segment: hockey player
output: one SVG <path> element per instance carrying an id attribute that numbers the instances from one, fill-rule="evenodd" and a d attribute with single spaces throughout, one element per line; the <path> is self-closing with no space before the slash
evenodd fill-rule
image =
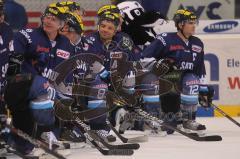
<path id="1" fill-rule="evenodd" d="M 72 48 L 72 53 L 75 55 L 88 52 L 91 47 L 87 42 L 83 36 L 83 30 L 84 28 L 83 23 L 81 18 L 78 14 L 71 12 L 68 11 L 64 14 L 65 18 L 65 23 L 63 27 L 62 29 L 61 27 L 60 34 L 61 34 L 67 37 L 70 41 Z M 65 139 L 76 142 L 80 142 L 85 140 L 85 138 L 81 136 L 82 135 L 78 133 L 79 129 L 75 127 L 72 127 L 71 124 L 67 126 L 73 130 L 65 129 L 61 135 L 61 139 Z M 86 108 L 86 98 L 84 97 L 75 96 L 73 97 L 72 97 L 74 101 L 72 105 L 71 104 L 72 110 L 73 111 L 80 111 Z M 83 80 L 85 73 L 86 70 L 82 69 L 79 68 L 79 69 L 73 71 L 73 80 L 75 84 L 79 84 L 83 85 L 85 84 Z M 66 97 L 64 98 L 68 98 L 70 97 Z"/>
<path id="2" fill-rule="evenodd" d="M 118 14 L 114 14 L 107 12 L 106 12 L 99 17 L 98 27 L 98 31 L 86 37 L 87 41 L 92 45 L 94 46 L 93 51 L 94 53 L 104 60 L 104 64 L 105 70 L 104 68 L 101 74 L 99 74 L 99 75 L 95 81 L 91 83 L 91 86 L 95 88 L 102 89 L 108 89 L 108 86 L 109 82 L 107 79 L 108 75 L 109 77 L 110 65 L 110 54 L 114 52 L 121 51 L 127 53 L 129 57 L 129 59 L 134 60 L 136 60 L 135 54 L 133 50 L 133 44 L 129 38 L 128 36 L 123 36 L 122 34 L 118 34 L 117 31 L 120 21 L 119 16 L 116 15 Z M 116 139 L 109 136 L 108 132 L 108 128 L 106 126 L 106 115 L 105 115 L 90 121 L 91 128 L 97 130 L 97 133 L 108 140 L 109 141 L 113 141 Z M 105 109 L 106 105 L 106 101 L 104 100 L 100 100 L 92 99 L 88 101 L 88 108 L 92 109 L 96 108 L 101 109 Z"/>
<path id="3" fill-rule="evenodd" d="M 55 129 L 55 118 L 53 106 L 53 100 L 55 96 L 55 90 L 50 85 L 49 81 L 54 81 L 56 77 L 56 74 L 53 70 L 57 65 L 71 56 L 71 49 L 69 41 L 66 37 L 59 34 L 59 30 L 63 27 L 64 23 L 63 14 L 66 11 L 61 8 L 53 7 L 47 7 L 44 12 L 41 18 L 42 25 L 36 29 L 23 29 L 16 34 L 14 38 L 14 48 L 16 48 L 14 52 L 15 58 L 21 56 L 23 60 L 21 66 L 21 74 L 30 74 L 32 82 L 31 82 L 29 90 L 25 95 L 27 100 L 22 104 L 16 102 L 16 105 L 12 105 L 13 123 L 15 127 L 20 129 L 31 135 L 34 129 L 36 134 L 35 137 L 40 137 L 48 142 L 59 143 L 53 132 Z M 16 149 L 25 153 L 30 153 L 33 148 L 31 144 L 22 139 L 16 138 Z M 13 92 L 12 96 L 17 98 L 20 94 Z M 14 98 L 8 101 L 14 101 Z"/>
<path id="4" fill-rule="evenodd" d="M 60 34 L 61 34 L 67 37 L 70 41 L 74 49 L 74 54 L 83 53 L 87 51 L 89 47 L 89 46 L 83 35 L 83 28 L 84 30 L 83 22 L 81 18 L 78 14 L 71 12 L 68 11 L 64 14 L 65 18 L 65 23 L 63 27 L 62 29 L 61 27 Z"/>
<path id="5" fill-rule="evenodd" d="M 4 20 L 4 15 L 3 11 L 4 3 L 2 0 L 0 0 L 0 47 L 1 53 L 0 68 L 0 113 L 1 115 L 4 111 L 4 106 L 5 108 L 3 94 L 4 93 L 4 89 L 6 85 L 7 81 L 6 80 L 6 74 L 8 69 L 9 63 L 9 57 L 11 53 L 13 50 L 13 33 L 9 26 Z"/>
<path id="6" fill-rule="evenodd" d="M 157 36 L 157 39 L 152 42 L 142 53 L 143 57 L 153 57 L 158 60 L 161 59 L 160 63 L 166 63 L 171 69 L 174 64 L 177 69 L 181 70 L 182 74 L 182 78 L 178 80 L 180 80 L 181 92 L 172 92 L 161 96 L 161 100 L 162 108 L 163 112 L 168 113 L 173 113 L 176 115 L 171 118 L 170 123 L 177 124 L 178 117 L 177 113 L 179 112 L 181 107 L 184 128 L 185 128 L 197 131 L 206 129 L 204 125 L 196 122 L 196 115 L 198 100 L 198 95 L 203 91 L 208 95 L 206 101 L 211 101 L 213 94 L 213 89 L 207 86 L 203 86 L 202 80 L 205 76 L 204 53 L 204 46 L 201 40 L 193 35 L 195 32 L 195 28 L 198 23 L 198 19 L 194 13 L 187 10 L 178 10 L 174 16 L 173 20 L 174 20 L 177 31 L 176 33 L 163 33 Z"/>
<path id="7" fill-rule="evenodd" d="M 7 82 L 7 72 L 9 65 L 9 57 L 13 51 L 13 32 L 10 27 L 4 20 L 4 12 L 3 14 L 4 2 L 1 0 L 0 1 L 0 48 L 1 52 L 0 65 L 0 129 L 4 127 L 4 124 L 6 124 L 6 119 L 7 119 L 6 115 L 7 115 L 5 106 L 4 97 L 4 92 Z M 8 135 L 0 135 L 0 143 L 3 138 L 6 142 L 8 139 Z"/>
<path id="8" fill-rule="evenodd" d="M 123 24 L 123 19 L 122 15 L 120 11 L 116 5 L 111 5 L 111 4 L 109 5 L 105 5 L 99 8 L 97 12 L 98 17 L 99 17 L 103 14 L 107 12 L 114 14 L 119 17 L 120 21 L 118 28 L 118 32 L 121 32 L 122 22 Z"/>
<path id="9" fill-rule="evenodd" d="M 131 40 L 129 41 L 131 42 L 133 42 L 129 35 L 124 32 L 122 32 L 123 15 L 119 9 L 116 5 L 114 5 L 108 4 L 110 5 L 105 5 L 100 8 L 99 9 L 97 13 L 98 17 L 105 13 L 111 13 L 119 17 L 120 18 L 120 22 L 117 31 L 117 36 L 121 36 L 126 37 Z M 120 123 L 120 118 L 121 118 L 126 115 L 127 111 L 122 107 L 116 107 L 118 108 L 111 112 L 110 122 L 111 120 L 112 124 L 118 127 Z M 141 59 L 140 58 L 140 54 L 137 52 L 141 52 L 141 49 L 138 47 L 133 43 L 132 44 L 133 48 L 132 50 L 134 51 L 135 55 L 135 60 Z M 128 123 L 127 125 L 129 125 Z"/>

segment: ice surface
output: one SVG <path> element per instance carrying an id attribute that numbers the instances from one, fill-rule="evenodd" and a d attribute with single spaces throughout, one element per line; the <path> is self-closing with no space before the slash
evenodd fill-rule
<path id="1" fill-rule="evenodd" d="M 71 149 L 71 155 L 66 158 L 73 159 L 240 159 L 240 127 L 238 127 L 226 118 L 214 118 L 199 118 L 198 121 L 203 124 L 207 125 L 207 129 L 206 133 L 210 135 L 211 134 L 221 135 L 223 137 L 223 141 L 217 142 L 200 142 L 194 141 L 185 137 L 180 134 L 176 133 L 173 135 L 169 135 L 165 137 L 159 137 L 150 136 L 149 141 L 144 143 L 140 143 L 140 149 L 135 151 L 134 155 L 130 156 L 104 156 L 97 150 L 88 146 L 84 148 L 78 149 Z M 134 133 L 127 132 L 126 136 L 129 137 L 138 136 Z M 240 118 L 234 118 L 237 119 L 240 123 Z M 142 133 L 137 132 L 139 136 Z M 118 140 L 117 143 L 121 143 Z M 12 156 L 8 159 L 13 158 Z"/>

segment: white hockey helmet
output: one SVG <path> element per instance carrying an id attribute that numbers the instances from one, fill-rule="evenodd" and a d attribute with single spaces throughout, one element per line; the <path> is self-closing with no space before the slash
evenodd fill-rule
<path id="1" fill-rule="evenodd" d="M 145 12 L 144 8 L 141 5 L 141 4 L 136 1 L 127 1 L 125 2 L 119 3 L 117 6 L 121 12 L 131 20 L 135 20 L 133 19 L 137 16 L 139 16 L 144 12 Z"/>

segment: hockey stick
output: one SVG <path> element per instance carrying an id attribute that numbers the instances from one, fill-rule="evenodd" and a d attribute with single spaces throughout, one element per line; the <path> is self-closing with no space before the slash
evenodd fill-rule
<path id="1" fill-rule="evenodd" d="M 0 155 L 0 159 L 7 159 L 9 154 L 14 154 L 22 158 L 27 159 L 38 159 L 38 156 L 27 156 L 20 152 L 16 150 L 11 150 L 12 145 L 11 147 L 11 145 L 7 145 L 6 143 L 0 143 L 0 149 L 6 149 L 6 153 L 1 153 Z"/>
<path id="2" fill-rule="evenodd" d="M 141 136 L 130 138 L 126 138 L 119 133 L 116 129 L 110 122 L 110 121 L 107 120 L 106 122 L 107 124 L 113 131 L 123 143 L 133 143 L 140 142 L 144 142 L 148 141 L 148 137 L 147 135 Z"/>
<path id="3" fill-rule="evenodd" d="M 135 143 L 131 144 L 124 144 L 116 145 L 112 145 L 108 143 L 103 139 L 96 133 L 91 131 L 92 132 L 90 132 L 92 136 L 100 141 L 103 145 L 109 149 L 139 149 L 140 145 Z"/>
<path id="4" fill-rule="evenodd" d="M 66 159 L 65 157 L 55 151 L 54 151 L 50 149 L 49 149 L 48 145 L 41 141 L 33 138 L 29 136 L 29 135 L 18 129 L 17 129 L 11 125 L 6 125 L 6 129 L 3 131 L 8 132 L 10 132 L 20 137 L 21 137 L 26 140 L 33 144 L 33 145 L 42 149 L 48 153 L 59 159 Z"/>
<path id="5" fill-rule="evenodd" d="M 132 149 L 119 149 L 122 147 L 114 147 L 112 144 L 111 146 L 104 141 L 105 142 L 101 142 L 102 144 L 108 148 L 109 148 L 109 150 L 105 150 L 103 149 L 98 145 L 96 143 L 94 140 L 94 139 L 100 141 L 98 140 L 102 141 L 101 138 L 91 132 L 90 127 L 87 125 L 81 120 L 77 117 L 76 117 L 74 121 L 80 126 L 82 127 L 87 134 L 87 136 L 86 136 L 89 141 L 104 155 L 124 155 L 128 156 L 133 154 L 134 153 Z M 120 145 L 115 145 L 118 146 Z M 126 148 L 125 146 L 124 148 Z"/>
<path id="6" fill-rule="evenodd" d="M 71 112 L 70 108 L 65 106 L 58 102 L 55 105 L 55 113 L 58 118 L 64 121 L 70 121 L 77 124 L 77 125 L 82 127 L 86 133 L 84 134 L 87 140 L 88 140 L 104 155 L 124 155 L 128 156 L 133 154 L 134 153 L 132 149 L 103 149 L 94 141 L 97 140 L 90 132 L 90 127 L 83 122 L 78 116 L 79 114 Z"/>
<path id="7" fill-rule="evenodd" d="M 99 141 L 107 148 L 111 150 L 112 149 L 138 149 L 139 147 L 139 145 L 137 144 L 132 144 L 116 145 L 112 145 L 108 143 L 97 134 L 91 130 L 90 131 L 90 126 L 86 125 L 85 123 L 80 120 L 77 119 L 76 122 L 79 125 L 83 128 L 85 129 L 83 130 L 87 133 L 93 138 Z"/>
<path id="8" fill-rule="evenodd" d="M 181 130 L 166 123 L 165 123 L 161 120 L 151 115 L 145 111 L 141 109 L 134 109 L 134 113 L 135 112 L 139 115 L 146 119 L 155 121 L 159 123 L 161 125 L 167 128 L 175 131 L 187 137 L 196 141 L 221 141 L 222 139 L 222 137 L 218 135 L 204 136 L 199 136 L 195 133 L 187 133 Z"/>
<path id="9" fill-rule="evenodd" d="M 213 104 L 210 105 L 225 117 L 227 118 L 239 127 L 240 127 L 240 123 L 235 120 L 226 113 L 221 109 L 217 106 Z"/>

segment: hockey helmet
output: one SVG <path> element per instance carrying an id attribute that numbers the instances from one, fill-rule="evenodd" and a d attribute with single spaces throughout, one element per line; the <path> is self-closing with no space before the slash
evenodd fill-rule
<path id="1" fill-rule="evenodd" d="M 61 20 L 64 20 L 65 16 L 64 18 L 64 14 L 66 11 L 67 10 L 63 7 L 57 7 L 49 6 L 51 7 L 48 6 L 45 10 L 43 16 L 49 15 L 50 14 L 57 17 Z"/>
<path id="2" fill-rule="evenodd" d="M 106 12 L 109 12 L 115 14 L 119 14 L 120 17 L 120 11 L 116 5 L 105 5 L 101 7 L 100 7 L 97 12 L 97 14 L 99 17 Z"/>
<path id="3" fill-rule="evenodd" d="M 176 10 L 178 11 L 174 14 L 173 21 L 175 22 L 175 26 L 178 28 L 179 28 L 178 24 L 180 23 L 184 23 L 190 21 L 196 21 L 196 23 L 198 23 L 198 19 L 196 15 L 192 12 L 188 10 L 184 9 L 180 9 L 182 10 Z"/>
<path id="4" fill-rule="evenodd" d="M 120 22 L 120 16 L 118 14 L 114 14 L 110 12 L 106 12 L 104 13 L 99 17 L 99 21 L 98 24 L 100 24 L 103 20 L 104 22 L 104 20 L 113 22 L 113 23 L 117 28 L 119 26 Z"/>
<path id="5" fill-rule="evenodd" d="M 125 2 L 119 3 L 117 6 L 119 9 L 124 15 L 124 18 L 125 16 L 127 20 L 128 19 L 132 21 L 133 21 L 136 16 L 141 16 L 145 11 L 143 7 L 142 8 L 141 4 L 135 1 L 127 1 Z"/>
<path id="6" fill-rule="evenodd" d="M 78 34 L 82 34 L 84 28 L 82 19 L 81 18 L 78 14 L 71 12 L 67 12 L 63 15 L 65 15 L 65 22 L 68 26 L 69 25 L 70 30 L 68 31 L 73 31 L 73 30 L 77 32 Z"/>

